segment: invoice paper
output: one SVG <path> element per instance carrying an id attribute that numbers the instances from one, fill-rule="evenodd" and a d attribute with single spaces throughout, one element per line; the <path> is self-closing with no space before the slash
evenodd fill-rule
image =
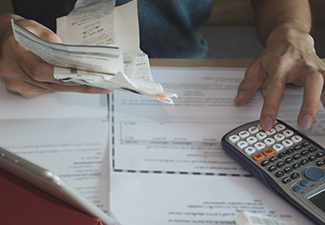
<path id="1" fill-rule="evenodd" d="M 296 221 L 297 225 L 308 225 L 312 223 L 299 212 L 272 192 L 226 154 L 222 148 L 220 142 L 223 135 L 232 129 L 244 123 L 259 119 L 264 97 L 263 92 L 258 91 L 253 99 L 247 103 L 239 106 L 234 104 L 238 86 L 245 74 L 245 69 L 213 68 L 161 68 L 157 67 L 152 69 L 153 77 L 162 84 L 166 90 L 177 93 L 179 97 L 173 105 L 165 105 L 142 96 L 128 95 L 121 92 L 115 92 L 110 95 L 110 115 L 111 129 L 110 162 L 110 213 L 121 225 L 182 224 L 235 224 L 233 215 L 242 211 L 261 214 L 282 220 Z M 288 86 L 281 103 L 278 118 L 288 122 L 295 127 L 297 114 L 301 105 L 302 88 L 294 86 Z M 316 140 L 324 145 L 325 126 L 320 122 L 324 120 L 324 110 L 321 105 L 314 124 L 308 131 L 307 135 Z"/>

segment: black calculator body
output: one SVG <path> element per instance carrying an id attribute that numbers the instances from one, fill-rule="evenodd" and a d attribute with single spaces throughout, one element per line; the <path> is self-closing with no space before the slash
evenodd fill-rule
<path id="1" fill-rule="evenodd" d="M 325 152 L 324 148 L 303 134 L 282 121 L 278 120 L 274 124 L 273 128 L 266 132 L 261 129 L 259 124 L 259 120 L 250 122 L 236 128 L 224 135 L 221 142 L 222 146 L 227 153 L 262 182 L 282 198 L 300 210 L 317 224 L 325 224 Z"/>

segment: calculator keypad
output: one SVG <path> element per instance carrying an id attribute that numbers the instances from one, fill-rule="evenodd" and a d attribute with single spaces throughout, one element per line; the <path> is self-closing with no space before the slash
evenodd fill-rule
<path id="1" fill-rule="evenodd" d="M 271 173 L 275 178 L 280 179 L 283 184 L 288 184 L 292 181 L 296 180 L 301 177 L 300 172 L 300 168 L 315 161 L 315 167 L 321 167 L 325 165 L 324 159 L 322 159 L 325 155 L 324 151 L 319 151 L 317 148 L 290 129 L 289 129 L 283 124 L 276 122 L 272 129 L 265 132 L 261 129 L 259 124 L 250 127 L 246 130 L 242 130 L 235 134 L 231 135 L 228 140 L 239 148 L 245 154 L 254 161 L 259 164 L 261 168 L 264 168 L 266 172 Z"/>

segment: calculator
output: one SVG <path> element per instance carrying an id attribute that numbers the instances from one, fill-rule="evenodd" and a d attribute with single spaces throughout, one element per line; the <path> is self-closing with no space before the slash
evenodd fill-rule
<path id="1" fill-rule="evenodd" d="M 282 198 L 300 210 L 313 221 L 318 224 L 325 224 L 325 149 L 314 141 L 281 120 L 277 120 L 273 126 L 269 131 L 263 131 L 260 126 L 259 120 L 251 122 L 247 123 L 236 128 L 224 135 L 221 142 L 222 146 L 227 153 L 262 182 Z"/>

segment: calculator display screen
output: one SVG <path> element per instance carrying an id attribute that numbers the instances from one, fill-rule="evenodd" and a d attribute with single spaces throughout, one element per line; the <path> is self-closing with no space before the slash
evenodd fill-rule
<path id="1" fill-rule="evenodd" d="M 308 199 L 311 201 L 311 202 L 321 210 L 324 212 L 325 212 L 325 191 L 322 192 Z"/>

